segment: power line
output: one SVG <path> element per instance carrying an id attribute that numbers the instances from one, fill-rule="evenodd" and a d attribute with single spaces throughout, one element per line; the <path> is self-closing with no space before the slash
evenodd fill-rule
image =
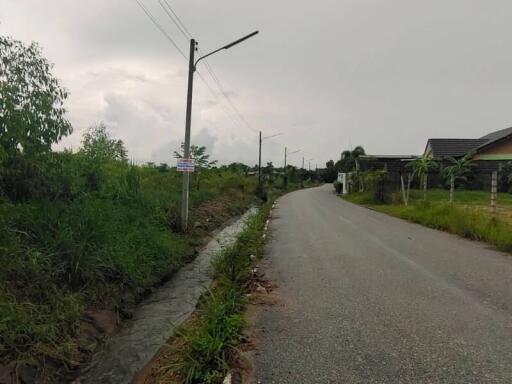
<path id="1" fill-rule="evenodd" d="M 188 60 L 187 56 L 182 51 L 177 44 L 172 38 L 165 30 L 162 26 L 151 13 L 139 0 L 135 0 L 135 1 L 147 16 L 160 31 L 166 38 L 178 51 L 185 60 Z"/>
<path id="2" fill-rule="evenodd" d="M 158 29 L 164 36 L 178 51 L 186 60 L 188 60 L 187 56 L 183 52 L 176 43 L 165 30 L 162 26 L 151 13 L 139 0 L 135 0 L 138 5 L 147 16 L 150 20 Z M 209 91 L 221 106 L 223 106 L 219 101 L 217 96 L 202 74 L 198 72 L 199 77 L 206 86 Z M 238 125 L 233 119 L 231 114 L 223 107 L 223 110 L 230 119 L 235 126 Z M 172 19 L 170 15 L 168 16 Z M 188 39 L 186 35 L 184 36 Z M 184 33 L 184 31 L 181 32 Z"/>
<path id="3" fill-rule="evenodd" d="M 215 82 L 221 93 L 226 99 L 237 116 L 244 124 L 247 127 L 254 132 L 258 131 L 254 129 L 250 125 L 230 99 L 212 68 L 210 64 L 205 60 L 206 67 L 207 71 Z M 164 36 L 174 47 L 186 61 L 188 58 L 171 36 L 166 31 L 151 12 L 138 0 L 134 0 L 150 20 Z M 178 29 L 187 40 L 192 37 L 190 33 L 175 11 L 172 8 L 169 3 L 165 0 L 164 1 L 171 13 L 164 7 L 163 3 L 159 0 L 159 4 L 164 10 L 168 17 L 171 19 Z M 239 124 L 227 110 L 219 100 L 215 92 L 208 83 L 202 74 L 198 70 L 198 75 L 200 79 L 205 85 L 209 91 L 219 104 L 228 117 L 235 126 Z"/>
<path id="4" fill-rule="evenodd" d="M 182 27 L 181 23 L 171 15 L 173 14 L 177 17 L 176 13 L 174 12 L 172 8 L 166 0 L 165 4 L 167 5 L 167 8 L 161 0 L 159 0 L 159 4 L 164 11 L 173 22 L 175 25 L 185 38 L 187 40 L 191 39 L 192 37 L 191 36 L 186 29 Z"/>
<path id="5" fill-rule="evenodd" d="M 204 60 L 206 69 L 210 76 L 216 84 L 219 90 L 242 123 L 253 132 L 257 132 L 257 130 L 252 127 L 233 102 L 226 91 L 219 78 L 215 73 L 215 72 L 207 59 Z M 160 5 L 167 15 L 186 39 L 192 38 L 192 35 L 186 26 L 167 0 L 159 0 Z M 201 80 L 205 83 L 211 93 L 216 97 L 213 91 L 204 78 L 201 75 Z M 199 48 L 201 55 L 205 54 Z"/>
<path id="6" fill-rule="evenodd" d="M 177 21 L 181 26 L 188 36 L 189 39 L 192 38 L 192 35 L 187 28 L 175 11 L 173 9 L 167 0 L 163 0 L 169 9 L 175 17 Z"/>
<path id="7" fill-rule="evenodd" d="M 208 61 L 205 59 L 205 66 L 212 79 L 213 79 L 219 89 L 221 93 L 230 105 L 233 110 L 238 117 L 244 125 L 254 132 L 259 132 L 252 127 L 239 110 L 233 102 L 229 96 L 221 82 Z"/>
<path id="8" fill-rule="evenodd" d="M 208 83 L 204 77 L 201 72 L 197 72 L 200 79 L 205 85 L 210 93 L 219 104 L 218 104 L 226 115 L 231 121 L 235 127 L 237 127 L 241 124 L 236 120 L 235 120 L 233 116 L 221 102 L 218 96 Z"/>

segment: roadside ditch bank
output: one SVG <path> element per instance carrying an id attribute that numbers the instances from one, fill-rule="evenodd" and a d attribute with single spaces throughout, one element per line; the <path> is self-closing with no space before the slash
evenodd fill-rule
<path id="1" fill-rule="evenodd" d="M 202 191 L 194 191 L 190 212 L 190 230 L 186 235 L 176 231 L 173 224 L 180 219 L 176 201 L 178 183 L 168 184 L 170 173 L 154 172 L 159 177 L 141 180 L 141 189 L 135 194 L 112 196 L 108 194 L 88 193 L 69 199 L 14 202 L 0 199 L 0 257 L 2 266 L 0 274 L 0 384 L 69 383 L 76 379 L 80 372 L 104 343 L 125 321 L 133 316 L 133 310 L 141 301 L 171 278 L 181 267 L 193 260 L 214 231 L 233 217 L 238 217 L 256 202 L 252 180 L 228 174 L 212 175 Z"/>
<path id="2" fill-rule="evenodd" d="M 172 278 L 160 287 L 137 306 L 133 314 L 133 318 L 127 321 L 110 339 L 102 350 L 94 356 L 92 362 L 84 371 L 81 377 L 81 383 L 130 383 L 135 374 L 143 368 L 194 310 L 199 299 L 205 292 L 212 282 L 212 263 L 214 256 L 220 252 L 223 248 L 232 245 L 243 230 L 247 221 L 256 209 L 250 209 L 236 221 L 225 227 L 201 250 L 195 260 L 181 268 Z"/>
<path id="3" fill-rule="evenodd" d="M 240 383 L 251 374 L 251 364 L 243 351 L 250 349 L 250 342 L 244 334 L 246 325 L 246 310 L 253 297 L 270 292 L 273 288 L 266 283 L 255 264 L 262 258 L 267 235 L 269 219 L 273 205 L 269 201 L 248 222 L 246 227 L 231 246 L 224 249 L 213 261 L 214 280 L 199 302 L 196 310 L 177 332 L 167 342 L 138 376 L 134 379 L 133 384 L 180 383 Z"/>

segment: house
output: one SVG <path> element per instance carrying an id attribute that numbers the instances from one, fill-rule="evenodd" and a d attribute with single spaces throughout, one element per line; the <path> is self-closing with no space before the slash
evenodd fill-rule
<path id="1" fill-rule="evenodd" d="M 460 158 L 469 153 L 475 165 L 468 187 L 476 189 L 480 189 L 489 190 L 491 181 L 491 175 L 493 171 L 498 171 L 498 176 L 506 163 L 512 161 L 512 127 L 493 132 L 479 138 L 438 138 L 428 139 L 423 156 L 436 159 L 440 165 L 440 171 L 448 163 L 451 158 Z M 441 178 L 438 177 L 431 180 L 436 183 L 441 183 Z M 500 189 L 504 190 L 505 186 L 500 181 Z"/>
<path id="2" fill-rule="evenodd" d="M 457 159 L 470 154 L 474 164 L 473 170 L 467 180 L 466 187 L 473 189 L 490 190 L 491 176 L 494 171 L 498 171 L 499 183 L 499 190 L 508 190 L 512 186 L 505 171 L 510 168 L 509 164 L 505 169 L 505 164 L 512 163 L 512 127 L 493 132 L 479 138 L 432 138 L 428 140 L 422 157 L 434 158 L 438 165 L 429 172 L 428 182 L 431 187 L 446 186 L 446 178 L 443 171 L 446 166 L 451 164 L 451 158 Z M 422 156 L 405 155 L 362 155 L 358 157 L 359 171 L 386 171 L 387 175 L 381 186 L 381 192 L 384 197 L 400 190 L 402 176 L 409 174 L 413 171 L 407 164 Z M 414 182 L 418 182 L 417 178 Z"/>
<path id="3" fill-rule="evenodd" d="M 376 171 L 381 170 L 393 173 L 393 172 L 401 174 L 404 170 L 405 165 L 409 162 L 419 157 L 418 156 L 410 155 L 360 155 L 358 159 L 360 166 L 361 171 Z"/>
<path id="4" fill-rule="evenodd" d="M 459 158 L 467 154 L 472 154 L 472 159 L 476 161 L 512 161 L 512 127 L 490 133 L 480 138 L 473 139 L 459 138 L 434 138 L 428 140 L 423 156 L 441 160 L 449 158 Z"/>

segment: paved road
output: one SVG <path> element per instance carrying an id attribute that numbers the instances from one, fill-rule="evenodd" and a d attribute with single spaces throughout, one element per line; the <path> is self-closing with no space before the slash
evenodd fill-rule
<path id="1" fill-rule="evenodd" d="M 262 383 L 506 383 L 512 383 L 512 257 L 489 249 L 486 245 L 422 227 L 344 202 L 331 193 L 331 185 L 295 192 L 281 198 L 272 224 L 273 238 L 268 247 L 268 274 L 279 286 L 280 305 L 270 306 L 258 317 L 255 329 L 259 345 L 255 358 L 257 380 Z"/>

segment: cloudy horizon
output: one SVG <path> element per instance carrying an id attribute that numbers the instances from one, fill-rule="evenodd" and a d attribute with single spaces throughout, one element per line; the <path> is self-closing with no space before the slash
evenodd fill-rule
<path id="1" fill-rule="evenodd" d="M 328 159 L 338 159 L 342 150 L 361 144 L 371 154 L 421 154 L 429 137 L 477 137 L 512 125 L 508 102 L 512 96 L 512 54 L 509 49 L 512 31 L 508 18 L 512 11 L 512 3 L 504 0 L 485 2 L 474 0 L 431 1 L 327 0 L 316 2 L 291 1 L 246 3 L 232 0 L 220 0 L 213 3 L 196 0 L 169 0 L 171 5 L 205 52 L 215 49 L 254 30 L 260 30 L 260 34 L 231 50 L 219 52 L 209 60 L 227 95 L 249 125 L 242 121 L 221 92 L 203 64 L 199 64 L 199 71 L 214 95 L 197 75 L 194 90 L 192 143 L 207 146 L 213 157 L 223 163 L 238 161 L 253 165 L 257 162 L 257 132 L 282 135 L 265 141 L 262 161 L 282 165 L 284 146 L 302 151 L 290 157 L 290 163 L 300 165 L 303 156 L 322 167 Z M 71 95 L 65 104 L 75 132 L 58 146 L 78 148 L 82 131 L 94 123 L 104 121 L 115 137 L 124 140 L 132 160 L 174 163 L 172 154 L 183 140 L 187 73 L 187 62 L 132 0 L 73 2 L 61 0 L 37 1 L 2 0 L 0 11 L 0 33 L 26 42 L 37 41 L 49 61 L 55 64 L 54 73 Z M 168 17 L 157 0 L 141 0 L 184 53 L 188 52 L 188 42 Z"/>

